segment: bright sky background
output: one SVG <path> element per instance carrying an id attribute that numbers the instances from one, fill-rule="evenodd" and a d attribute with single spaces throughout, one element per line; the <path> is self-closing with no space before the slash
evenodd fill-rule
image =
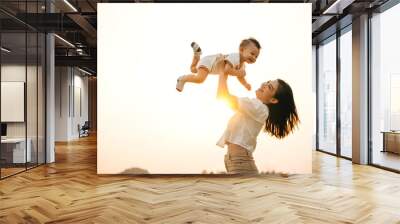
<path id="1" fill-rule="evenodd" d="M 276 171 L 294 173 L 311 173 L 312 132 L 315 114 L 315 99 L 312 93 L 311 54 L 311 4 L 156 4 L 146 3 L 142 4 L 100 3 L 98 9 L 98 173 L 105 174 L 118 173 L 128 168 L 135 167 L 146 169 L 151 173 L 166 174 L 175 174 L 200 173 L 204 170 L 216 172 L 225 171 L 224 160 L 225 149 L 216 146 L 217 141 L 223 133 L 230 117 L 233 113 L 227 106 L 216 100 L 217 76 L 211 74 L 203 84 L 187 84 L 183 92 L 179 93 L 175 89 L 177 76 L 190 73 L 190 65 L 193 54 L 190 44 L 193 40 L 198 42 L 203 50 L 203 55 L 237 52 L 240 41 L 245 38 L 254 37 L 259 40 L 262 49 L 257 62 L 247 66 L 247 80 L 254 87 L 250 93 L 233 77 L 229 77 L 228 84 L 233 95 L 255 97 L 254 91 L 264 81 L 279 78 L 286 80 L 292 87 L 301 121 L 301 126 L 294 134 L 283 140 L 277 140 L 263 133 L 259 135 L 258 144 L 254 154 L 255 161 L 260 171 Z"/>

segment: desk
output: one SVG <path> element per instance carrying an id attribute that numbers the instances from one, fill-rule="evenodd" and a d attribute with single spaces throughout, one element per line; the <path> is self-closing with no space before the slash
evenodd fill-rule
<path id="1" fill-rule="evenodd" d="M 390 152 L 398 154 L 400 154 L 400 132 L 398 131 L 383 131 L 380 133 L 383 133 L 383 148 L 382 152 Z"/>
<path id="2" fill-rule="evenodd" d="M 1 153 L 2 158 L 6 160 L 6 163 L 20 163 L 31 162 L 31 148 L 32 142 L 30 138 L 26 138 L 28 143 L 26 149 L 27 149 L 25 152 L 25 138 L 8 138 L 4 139 L 1 139 L 2 150 Z"/>

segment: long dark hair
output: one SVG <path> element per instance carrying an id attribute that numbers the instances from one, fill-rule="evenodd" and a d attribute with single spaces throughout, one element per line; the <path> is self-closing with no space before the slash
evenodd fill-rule
<path id="1" fill-rule="evenodd" d="M 276 137 L 280 139 L 285 137 L 293 131 L 300 121 L 297 112 L 296 106 L 294 101 L 291 87 L 284 81 L 277 78 L 279 85 L 274 97 L 279 101 L 275 104 L 267 104 L 269 111 L 269 115 L 266 121 L 265 130 L 271 135 Z"/>

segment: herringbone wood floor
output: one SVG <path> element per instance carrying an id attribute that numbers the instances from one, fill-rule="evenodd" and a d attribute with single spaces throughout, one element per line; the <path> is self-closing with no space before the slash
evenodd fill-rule
<path id="1" fill-rule="evenodd" d="M 56 163 L 36 168 L 4 180 L 0 181 L 0 223 L 172 223 L 315 223 L 400 223 L 400 175 L 372 167 L 355 165 L 348 161 L 318 152 L 313 153 L 313 175 L 293 175 L 286 177 L 275 175 L 267 175 L 255 177 L 136 177 L 128 176 L 96 176 L 96 137 L 90 137 L 66 144 L 56 144 Z"/>

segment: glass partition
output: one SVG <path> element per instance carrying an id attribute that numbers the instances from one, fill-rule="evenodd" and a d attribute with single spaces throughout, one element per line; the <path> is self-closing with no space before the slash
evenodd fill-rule
<path id="1" fill-rule="evenodd" d="M 18 20 L 14 17 L 23 16 L 25 12 L 32 13 L 40 13 L 44 12 L 44 5 L 45 1 L 0 1 L 0 7 L 8 9 L 14 9 L 14 13 L 8 14 L 0 11 L 0 38 L 1 54 L 0 58 L 1 104 L 0 108 L 1 130 L 2 134 L 0 148 L 0 177 L 1 179 L 37 166 L 37 165 L 45 163 L 45 63 L 46 56 L 45 49 L 45 35 L 31 26 Z"/>
<path id="2" fill-rule="evenodd" d="M 1 172 L 2 178 L 26 170 L 26 162 L 30 162 L 31 154 L 29 146 L 27 151 L 26 138 L 26 93 L 27 87 L 26 83 L 27 71 L 26 58 L 27 54 L 26 41 L 26 32 L 12 33 L 3 33 L 1 35 L 1 44 L 2 50 L 1 63 L 1 108 L 0 106 L 1 114 L 2 136 L 0 148 L 1 152 L 1 162 L 2 160 Z"/>

